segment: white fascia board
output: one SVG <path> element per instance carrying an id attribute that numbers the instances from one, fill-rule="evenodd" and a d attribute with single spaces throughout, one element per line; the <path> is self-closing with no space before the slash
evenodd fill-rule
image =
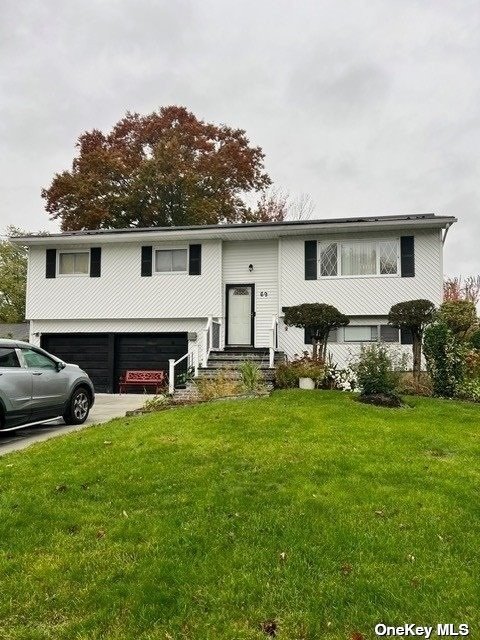
<path id="1" fill-rule="evenodd" d="M 399 220 L 378 220 L 374 221 L 331 223 L 326 222 L 294 225 L 251 226 L 225 227 L 219 226 L 212 229 L 199 228 L 195 229 L 169 229 L 112 233 L 97 233 L 93 232 L 75 234 L 54 234 L 50 235 L 18 237 L 10 239 L 13 243 L 25 246 L 42 246 L 85 245 L 119 243 L 139 243 L 146 244 L 155 242 L 175 240 L 251 240 L 270 239 L 282 237 L 350 233 L 370 231 L 384 231 L 415 228 L 422 229 L 442 229 L 458 221 L 455 217 L 445 217 Z"/>

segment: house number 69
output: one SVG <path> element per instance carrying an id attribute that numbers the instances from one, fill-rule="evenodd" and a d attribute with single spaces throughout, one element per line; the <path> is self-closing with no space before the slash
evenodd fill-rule
<path id="1" fill-rule="evenodd" d="M 260 297 L 268 297 L 268 292 L 264 291 L 261 291 L 260 293 Z"/>

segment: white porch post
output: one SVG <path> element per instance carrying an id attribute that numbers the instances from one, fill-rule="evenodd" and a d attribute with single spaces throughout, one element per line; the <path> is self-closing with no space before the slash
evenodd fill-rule
<path id="1" fill-rule="evenodd" d="M 175 386 L 175 382 L 174 378 L 175 374 L 175 360 L 173 359 L 169 359 L 169 375 L 168 384 L 169 394 L 172 395 L 174 394 Z"/>

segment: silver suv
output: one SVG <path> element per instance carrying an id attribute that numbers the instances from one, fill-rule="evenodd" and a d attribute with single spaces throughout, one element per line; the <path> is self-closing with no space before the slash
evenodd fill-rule
<path id="1" fill-rule="evenodd" d="M 84 422 L 95 399 L 94 388 L 89 376 L 75 364 L 67 364 L 43 350 L 24 342 L 0 339 L 0 431 L 8 431 L 32 424 L 49 421 L 62 417 L 67 424 L 80 424 Z"/>

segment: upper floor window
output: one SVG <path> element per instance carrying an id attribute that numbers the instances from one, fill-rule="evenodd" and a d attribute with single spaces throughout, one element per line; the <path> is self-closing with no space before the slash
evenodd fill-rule
<path id="1" fill-rule="evenodd" d="M 187 272 L 187 261 L 188 263 L 187 249 L 176 249 L 166 250 L 162 249 L 155 251 L 155 271 L 161 273 L 177 272 L 175 273 Z"/>
<path id="2" fill-rule="evenodd" d="M 380 275 L 397 275 L 399 271 L 399 262 L 398 239 L 391 240 L 369 241 L 348 241 L 342 242 L 320 243 L 320 277 L 351 276 Z"/>
<path id="3" fill-rule="evenodd" d="M 58 271 L 59 275 L 89 275 L 90 251 L 80 251 L 78 252 L 59 252 L 58 265 Z"/>

